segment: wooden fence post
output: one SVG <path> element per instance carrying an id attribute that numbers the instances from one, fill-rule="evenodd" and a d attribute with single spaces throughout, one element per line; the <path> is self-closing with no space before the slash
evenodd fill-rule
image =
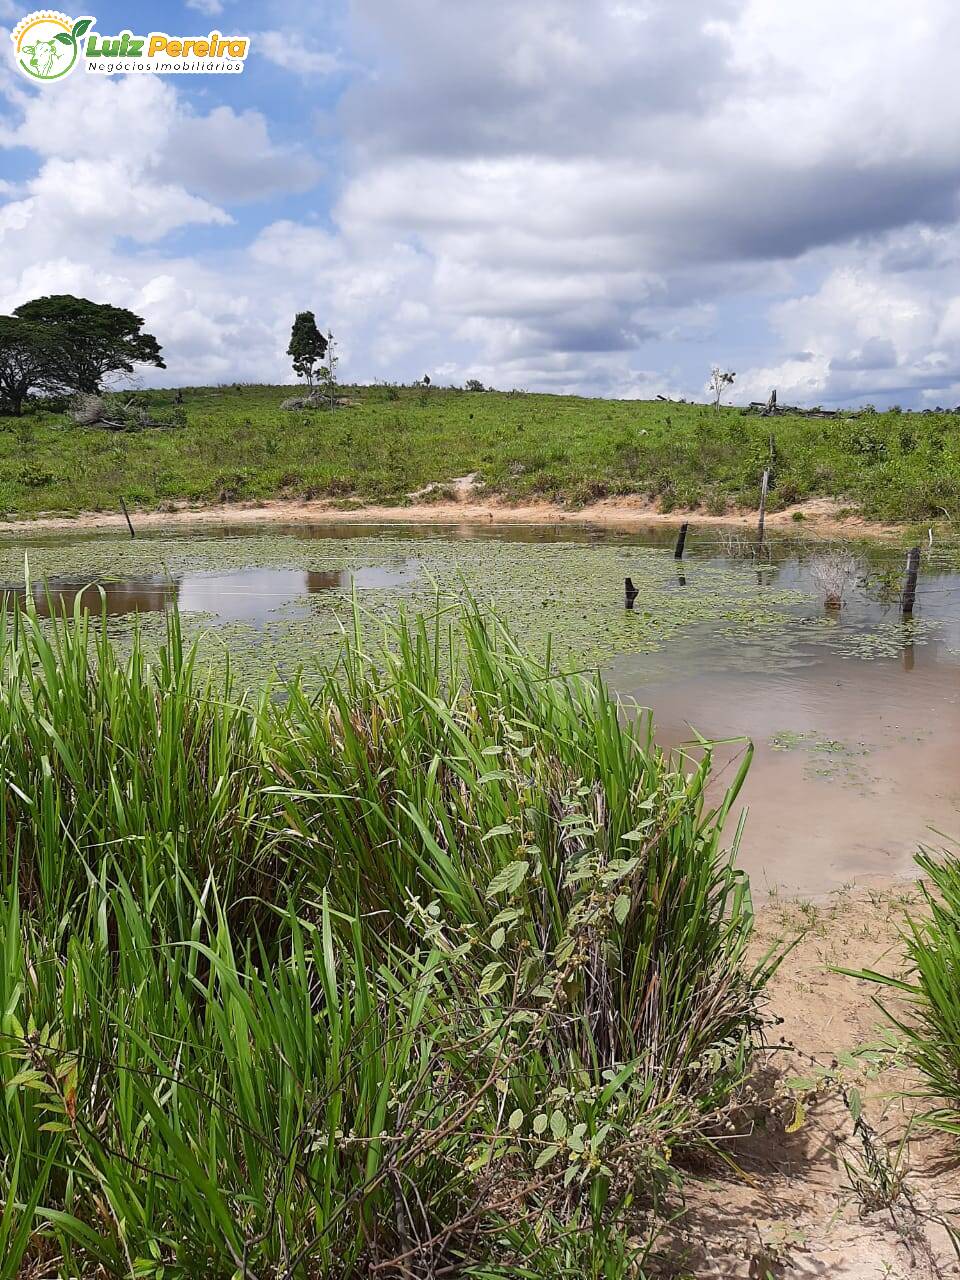
<path id="1" fill-rule="evenodd" d="M 688 522 L 684 522 L 681 526 L 675 548 L 674 557 L 677 560 L 682 560 L 684 552 L 685 543 L 689 526 Z"/>
<path id="2" fill-rule="evenodd" d="M 135 532 L 123 497 L 120 497 L 120 504 L 123 511 L 131 538 L 135 538 Z"/>
<path id="3" fill-rule="evenodd" d="M 761 483 L 761 491 L 758 526 L 758 543 L 761 548 L 763 544 L 765 524 L 765 510 L 769 483 L 770 469 L 765 469 L 762 476 Z"/>
<path id="4" fill-rule="evenodd" d="M 901 599 L 901 616 L 905 618 L 913 615 L 921 553 L 919 546 L 910 549 L 907 554 L 906 571 Z"/>

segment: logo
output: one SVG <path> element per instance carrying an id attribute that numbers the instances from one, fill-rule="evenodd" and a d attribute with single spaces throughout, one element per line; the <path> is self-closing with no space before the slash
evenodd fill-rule
<path id="1" fill-rule="evenodd" d="M 91 30 L 97 20 L 89 15 L 73 19 L 62 13 L 47 10 L 31 13 L 19 22 L 12 33 L 16 62 L 22 73 L 34 81 L 44 82 L 60 80 L 80 65 L 87 73 L 111 74 L 118 73 L 242 73 L 250 42 L 248 37 L 222 35 L 216 30 L 202 36 L 170 36 L 162 31 L 137 36 L 127 28 L 114 36 L 105 36 Z"/>
<path id="2" fill-rule="evenodd" d="M 34 80 L 49 81 L 60 79 L 72 71 L 78 60 L 81 50 L 80 40 L 93 24 L 94 18 L 82 17 L 73 21 L 63 13 L 50 11 L 33 12 L 18 23 L 12 34 L 18 66 L 24 74 Z"/>

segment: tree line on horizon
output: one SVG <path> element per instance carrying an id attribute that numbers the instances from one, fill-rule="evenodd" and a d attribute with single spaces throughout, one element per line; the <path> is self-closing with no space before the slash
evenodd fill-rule
<path id="1" fill-rule="evenodd" d="M 166 368 L 158 340 L 144 329 L 144 320 L 128 309 L 69 295 L 50 295 L 21 304 L 9 316 L 0 316 L 0 414 L 18 416 L 31 393 L 50 395 L 79 394 L 98 395 L 105 379 L 115 374 L 132 373 L 136 364 L 149 364 L 159 368 Z M 335 364 L 333 334 L 319 331 L 313 311 L 302 311 L 295 316 L 288 351 L 295 373 L 312 388 L 315 382 L 332 383 Z"/>
<path id="2" fill-rule="evenodd" d="M 144 364 L 166 369 L 159 341 L 144 329 L 145 320 L 128 309 L 67 294 L 49 295 L 23 303 L 7 315 L 0 315 L 0 416 L 20 416 L 29 397 L 99 396 L 107 379 L 119 374 L 133 374 L 135 365 Z M 336 346 L 333 333 L 320 331 L 313 311 L 296 312 L 287 349 L 295 375 L 305 381 L 314 395 L 334 397 L 336 390 Z M 465 390 L 479 392 L 489 389 L 473 377 L 465 383 Z M 428 390 L 433 384 L 426 374 L 414 385 Z"/>

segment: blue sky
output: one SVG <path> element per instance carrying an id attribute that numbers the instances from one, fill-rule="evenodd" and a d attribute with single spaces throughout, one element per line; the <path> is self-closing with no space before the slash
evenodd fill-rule
<path id="1" fill-rule="evenodd" d="M 960 404 L 960 101 L 949 59 L 960 34 L 960 13 L 946 0 L 846 0 L 842 9 L 824 0 L 596 0 L 588 9 L 569 0 L 346 0 L 340 5 L 196 0 L 192 3 L 91 5 L 98 31 L 249 35 L 252 49 L 242 76 L 72 76 L 36 88 L 15 71 L 6 33 L 0 80 L 0 312 L 41 293 L 69 291 L 131 307 L 144 317 L 164 347 L 168 370 L 144 375 L 147 381 L 293 380 L 284 352 L 294 312 L 307 306 L 339 337 L 343 376 L 368 381 L 418 378 L 618 396 L 702 396 L 713 363 L 737 371 L 732 399 L 765 398 L 776 385 L 782 403 Z M 9 0 L 0 0 L 0 21 L 9 30 L 24 13 Z"/>

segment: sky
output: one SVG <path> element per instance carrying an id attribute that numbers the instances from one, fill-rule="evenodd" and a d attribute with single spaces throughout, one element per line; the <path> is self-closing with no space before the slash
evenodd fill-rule
<path id="1" fill-rule="evenodd" d="M 306 308 L 337 336 L 342 380 L 456 383 L 618 397 L 704 397 L 712 365 L 737 372 L 730 401 L 765 400 L 774 386 L 782 404 L 960 405 L 960 89 L 954 61 L 960 44 L 960 6 L 950 0 L 461 0 L 201 0 L 90 4 L 98 32 L 248 35 L 251 49 L 243 75 L 99 77 L 77 73 L 38 87 L 16 72 L 8 32 L 26 10 L 0 0 L 0 314 L 44 293 L 71 293 L 133 309 L 163 346 L 167 369 L 143 372 L 145 386 L 295 380 L 286 352 L 293 315 Z"/>

